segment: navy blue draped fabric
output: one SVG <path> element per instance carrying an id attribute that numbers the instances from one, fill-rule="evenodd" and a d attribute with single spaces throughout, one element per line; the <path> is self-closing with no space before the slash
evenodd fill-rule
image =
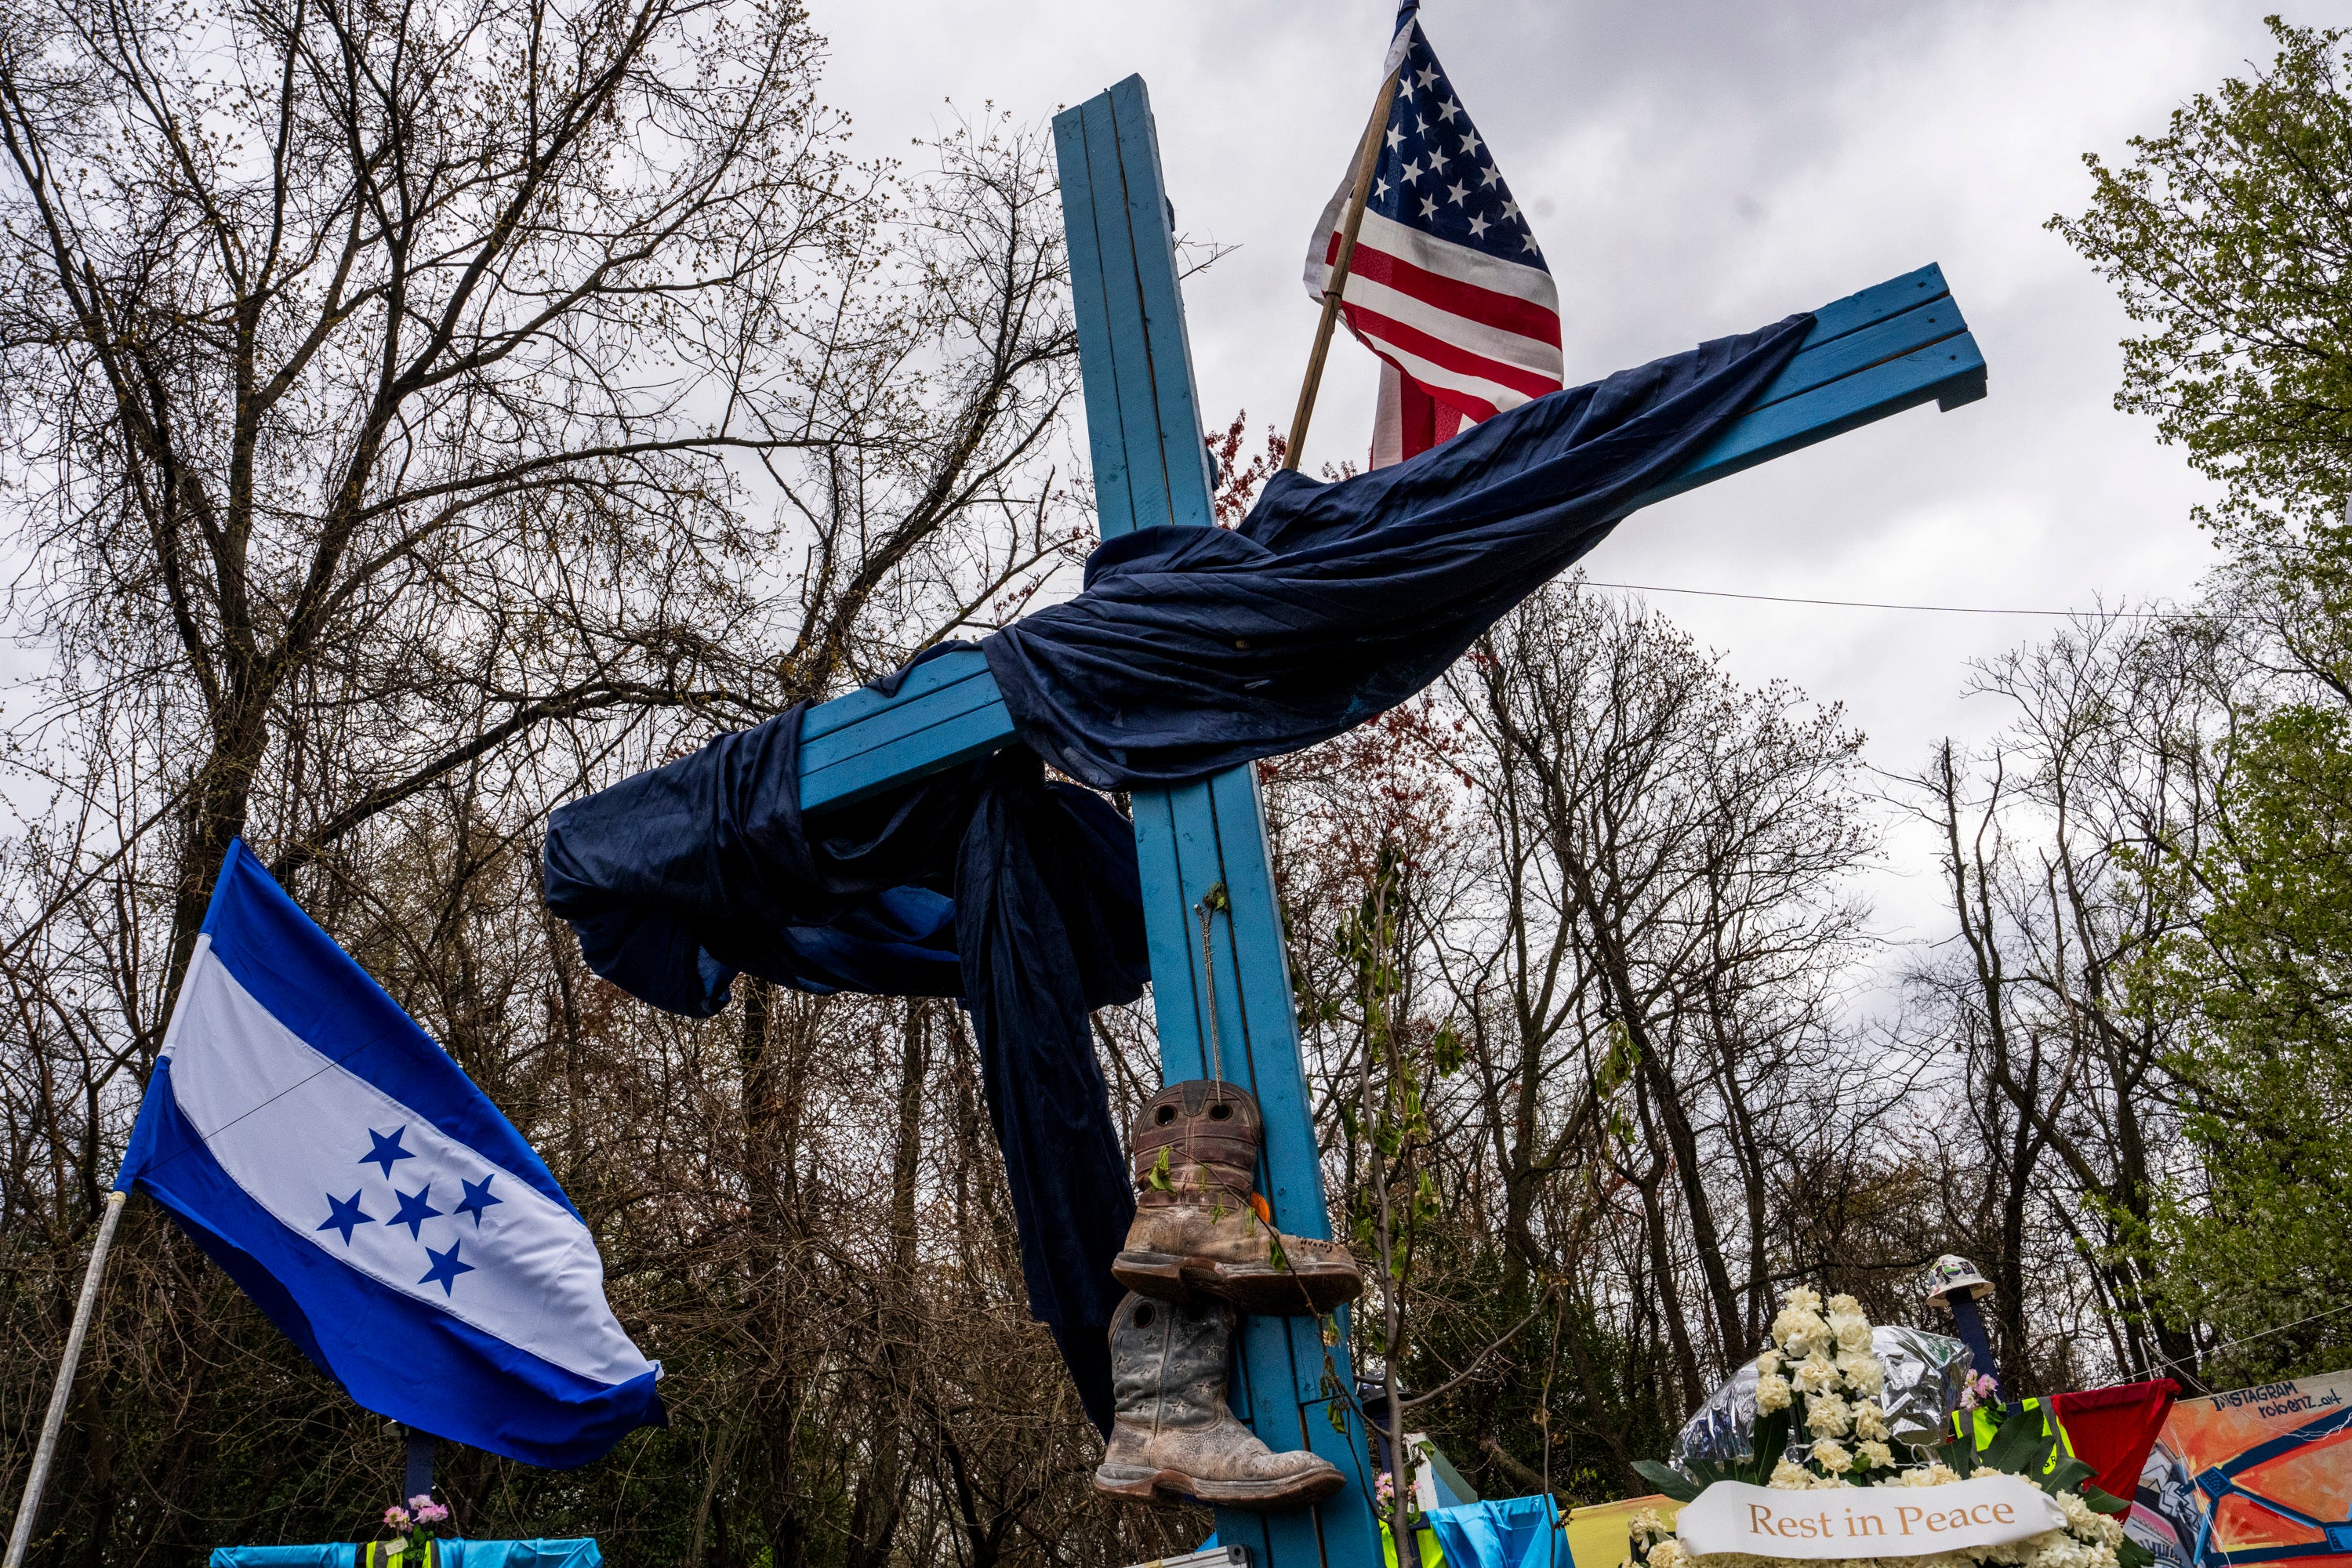
<path id="1" fill-rule="evenodd" d="M 650 1004 L 698 1018 L 719 1011 L 739 972 L 803 990 L 961 997 L 972 1018 L 991 1116 L 1007 1166 L 1033 1312 L 1051 1327 L 1097 1426 L 1109 1426 L 1106 1327 L 1119 1294 L 1108 1271 L 1133 1213 L 1132 1192 L 1090 1037 L 1090 1010 L 1139 995 L 1148 967 L 1131 826 L 1099 795 L 1044 781 L 1039 755 L 1100 789 L 1175 782 L 1326 739 L 1371 717 L 1429 683 L 1495 620 L 1600 541 L 1633 500 L 1679 472 L 1722 433 L 1792 356 L 1811 320 L 1798 318 L 1538 400 L 1489 420 L 1412 462 L 1327 486 L 1288 472 L 1273 479 L 1240 531 L 1162 526 L 1110 540 L 1088 561 L 1086 592 L 993 635 L 981 645 L 1026 744 L 805 822 L 797 805 L 800 708 L 559 810 L 551 821 L 544 874 L 548 905 L 573 925 L 593 970 Z"/>
<path id="2" fill-rule="evenodd" d="M 549 823 L 544 890 L 549 908 L 572 924 L 591 969 L 646 1002 L 693 1017 L 716 1014 L 739 972 L 805 991 L 963 997 L 971 1014 L 990 1115 L 1005 1160 L 1032 1313 L 1053 1328 L 1096 1424 L 1108 1431 L 1111 1391 L 1103 1336 L 1122 1293 L 1108 1270 L 1135 1212 L 1131 1186 L 1090 1032 L 1093 1008 L 1136 999 L 1149 975 L 1131 825 L 1102 797 L 1067 784 L 1046 784 L 1037 756 L 1019 746 L 809 825 L 797 805 L 802 706 L 751 730 L 720 737 L 693 754 L 558 809 Z"/>
<path id="3" fill-rule="evenodd" d="M 1530 402 L 1476 426 L 1412 461 L 1329 484 L 1286 471 L 1271 479 L 1239 530 L 1163 525 L 1109 540 L 1091 556 L 1080 596 L 1029 615 L 981 644 L 1023 740 L 1066 773 L 1104 790 L 1171 784 L 1309 745 L 1360 724 L 1428 685 L 1503 614 L 1598 543 L 1634 500 L 1680 472 L 1721 435 L 1794 355 L 1813 318 L 1804 315 Z"/>

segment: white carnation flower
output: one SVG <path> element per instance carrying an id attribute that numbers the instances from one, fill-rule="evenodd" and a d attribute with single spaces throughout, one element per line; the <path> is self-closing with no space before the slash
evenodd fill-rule
<path id="1" fill-rule="evenodd" d="M 1853 1467 L 1853 1457 L 1842 1445 L 1831 1438 L 1824 1437 L 1815 1442 L 1811 1450 L 1812 1460 L 1832 1474 L 1842 1474 Z"/>
<path id="2" fill-rule="evenodd" d="M 1844 1400 L 1834 1394 L 1822 1394 L 1810 1399 L 1806 1410 L 1806 1428 L 1817 1436 L 1841 1436 L 1847 1432 L 1851 1425 L 1852 1412 Z"/>
<path id="3" fill-rule="evenodd" d="M 1867 1320 L 1858 1315 L 1845 1314 L 1832 1314 L 1827 1321 L 1827 1325 L 1840 1349 L 1847 1352 L 1859 1355 L 1869 1353 L 1872 1344 L 1872 1330 Z"/>
<path id="4" fill-rule="evenodd" d="M 1776 1316 L 1770 1331 L 1777 1344 L 1792 1355 L 1802 1356 L 1818 1348 L 1824 1348 L 1831 1336 L 1827 1324 L 1815 1311 L 1792 1306 L 1784 1310 Z"/>
<path id="5" fill-rule="evenodd" d="M 1759 1377 L 1756 1394 L 1756 1405 L 1760 1414 L 1769 1414 L 1786 1408 L 1790 1403 L 1791 1393 L 1789 1380 L 1775 1373 L 1768 1373 Z"/>
<path id="6" fill-rule="evenodd" d="M 1677 1540 L 1666 1539 L 1659 1542 L 1650 1547 L 1646 1560 L 1651 1568 L 1685 1568 L 1692 1559 Z"/>
<path id="7" fill-rule="evenodd" d="M 1869 1468 L 1887 1468 L 1893 1464 L 1893 1454 L 1887 1443 L 1875 1439 L 1861 1441 L 1856 1445 L 1856 1452 L 1859 1462 Z"/>
<path id="8" fill-rule="evenodd" d="M 1838 1386 L 1839 1379 L 1835 1366 L 1825 1354 L 1816 1352 L 1807 1356 L 1795 1369 L 1791 1376 L 1791 1381 L 1796 1389 L 1810 1395 L 1826 1393 Z"/>
<path id="9" fill-rule="evenodd" d="M 2029 1560 L 2033 1568 L 2093 1568 L 2093 1553 L 2063 1531 L 2053 1531 L 2032 1539 L 2025 1544 L 2034 1549 Z"/>
<path id="10" fill-rule="evenodd" d="M 1807 1489 L 1812 1479 L 1811 1473 L 1794 1461 L 1783 1458 L 1777 1463 L 1768 1484 L 1771 1488 L 1781 1489 Z"/>
<path id="11" fill-rule="evenodd" d="M 2112 1544 L 2122 1540 L 2123 1529 L 2115 1518 L 2098 1512 L 2077 1492 L 2071 1490 L 2057 1495 L 2057 1500 L 2074 1536 L 2099 1544 Z"/>
<path id="12" fill-rule="evenodd" d="M 1843 1350 L 1835 1359 L 1836 1367 L 1847 1386 L 1855 1392 L 1875 1397 L 1885 1388 L 1885 1372 L 1884 1363 L 1867 1350 L 1866 1338 L 1864 1347 L 1861 1352 Z"/>
<path id="13" fill-rule="evenodd" d="M 1784 1305 L 1791 1309 L 1810 1312 L 1816 1311 L 1822 1306 L 1822 1299 L 1817 1291 L 1804 1286 L 1796 1286 L 1785 1292 L 1782 1299 Z"/>
<path id="14" fill-rule="evenodd" d="M 1755 1366 L 1760 1375 L 1769 1375 L 1780 1371 L 1782 1358 L 1776 1348 L 1767 1348 L 1755 1358 Z"/>
<path id="15" fill-rule="evenodd" d="M 1874 1399 L 1854 1401 L 1853 1406 L 1855 1436 L 1864 1439 L 1884 1440 L 1889 1436 L 1885 1421 L 1883 1409 Z"/>

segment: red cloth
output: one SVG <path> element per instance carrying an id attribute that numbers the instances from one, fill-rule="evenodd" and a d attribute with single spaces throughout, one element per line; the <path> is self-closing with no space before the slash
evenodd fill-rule
<path id="1" fill-rule="evenodd" d="M 2162 1379 L 2054 1395 L 2052 1404 L 2075 1456 L 2095 1468 L 2092 1483 L 2126 1502 L 2132 1500 L 2148 1454 L 2180 1390 L 2172 1379 Z"/>

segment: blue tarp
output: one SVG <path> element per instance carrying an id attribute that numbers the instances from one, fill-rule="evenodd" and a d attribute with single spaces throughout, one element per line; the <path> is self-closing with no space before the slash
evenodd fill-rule
<path id="1" fill-rule="evenodd" d="M 1111 1394 L 1105 1333 L 1122 1292 L 1108 1272 L 1135 1210 L 1131 1186 L 1091 1037 L 1091 1010 L 1138 997 L 1149 974 L 1131 826 L 1105 799 L 1070 784 L 1047 785 L 1034 753 L 1018 747 L 881 799 L 804 823 L 798 805 L 798 709 L 558 810 L 551 821 L 544 869 L 547 903 L 577 931 L 586 962 L 600 974 L 657 1006 L 699 1017 L 719 1010 L 739 971 L 807 991 L 965 996 L 981 1057 L 984 1094 L 1007 1169 L 1032 1312 L 1055 1331 L 1097 1425 L 1108 1431 Z"/>
<path id="2" fill-rule="evenodd" d="M 1547 1496 L 1530 1496 L 1431 1510 L 1422 1519 L 1436 1538 L 1448 1568 L 1572 1568 L 1572 1561 L 1554 1501 Z"/>
<path id="3" fill-rule="evenodd" d="M 1533 401 L 1475 426 L 1412 461 L 1330 484 L 1286 471 L 1272 478 L 1238 531 L 1165 525 L 1109 540 L 1090 558 L 1081 595 L 1026 616 L 981 644 L 1024 741 L 1068 774 L 1104 790 L 1178 782 L 1318 742 L 1361 723 L 1427 686 L 1502 615 L 1600 542 L 1632 501 L 1679 473 L 1717 439 L 1793 356 L 1813 319 L 1804 315 Z"/>
<path id="4" fill-rule="evenodd" d="M 594 1539 L 511 1541 L 445 1540 L 435 1542 L 435 1554 L 443 1568 L 601 1568 L 602 1555 Z M 210 1568 L 356 1568 L 362 1547 L 348 1542 L 311 1545 L 219 1547 L 211 1552 Z"/>
<path id="5" fill-rule="evenodd" d="M 523 1541 L 454 1541 L 446 1543 L 446 1568 L 601 1568 L 602 1555 L 595 1540 L 584 1539 Z"/>
<path id="6" fill-rule="evenodd" d="M 1239 530 L 1165 527 L 1135 531 L 1097 549 L 1078 597 L 1029 616 L 981 645 L 1025 744 L 805 824 L 797 809 L 799 709 L 556 811 L 550 824 L 544 880 L 549 907 L 573 924 L 594 972 L 653 1005 L 697 1017 L 719 1011 L 738 972 L 803 989 L 963 997 L 982 1050 L 991 1113 L 1007 1165 L 1033 1311 L 1055 1330 L 1098 1426 L 1108 1428 L 1109 1386 L 1102 1334 L 1120 1293 L 1108 1273 L 1134 1204 L 1089 1033 L 1089 1009 L 1138 995 L 1149 972 L 1130 827 L 1098 795 L 1042 782 L 1039 755 L 1098 789 L 1176 781 L 1312 743 L 1361 722 L 1427 685 L 1494 621 L 1599 542 L 1634 499 L 1674 477 L 1718 437 L 1794 354 L 1812 319 L 1801 317 L 1523 405 L 1405 464 L 1332 484 L 1278 474 Z"/>

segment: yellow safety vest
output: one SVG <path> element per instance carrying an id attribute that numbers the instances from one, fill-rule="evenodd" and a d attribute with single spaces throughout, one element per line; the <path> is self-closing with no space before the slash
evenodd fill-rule
<path id="1" fill-rule="evenodd" d="M 2053 1407 L 2037 1396 L 2025 1399 L 2008 1410 L 2005 1419 L 2015 1419 L 2026 1412 L 2035 1413 L 2041 1417 L 2044 1436 L 2055 1436 L 2050 1454 L 2042 1466 L 2042 1474 L 2054 1473 L 2062 1458 L 2074 1458 L 2071 1439 Z M 1956 1436 L 1972 1437 L 1975 1449 L 1980 1454 L 1988 1448 L 2000 1429 L 1990 1406 L 1979 1405 L 1971 1411 L 1956 1412 L 1952 1417 Z"/>

